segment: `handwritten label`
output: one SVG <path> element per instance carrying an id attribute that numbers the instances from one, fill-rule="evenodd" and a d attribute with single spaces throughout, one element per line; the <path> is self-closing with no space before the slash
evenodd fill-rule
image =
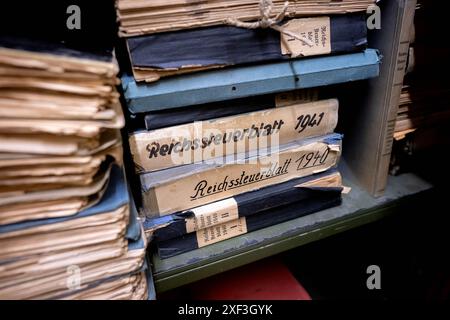
<path id="1" fill-rule="evenodd" d="M 293 19 L 286 23 L 283 27 L 286 30 L 307 38 L 314 44 L 310 46 L 302 41 L 285 34 L 281 34 L 281 48 L 284 55 L 289 54 L 293 58 L 304 56 L 318 55 L 323 54 L 329 54 L 331 51 L 330 24 L 330 17 L 319 17 L 315 18 Z"/>
<path id="2" fill-rule="evenodd" d="M 234 198 L 231 198 L 198 207 L 191 210 L 195 215 L 186 219 L 186 229 L 188 233 L 194 232 L 198 230 L 204 229 L 209 227 L 221 224 L 226 222 L 235 220 L 239 218 L 237 202 Z"/>
<path id="3" fill-rule="evenodd" d="M 215 226 L 200 230 L 196 232 L 198 246 L 199 248 L 222 241 L 241 235 L 247 233 L 247 228 L 245 216 L 236 220 L 231 221 Z"/>

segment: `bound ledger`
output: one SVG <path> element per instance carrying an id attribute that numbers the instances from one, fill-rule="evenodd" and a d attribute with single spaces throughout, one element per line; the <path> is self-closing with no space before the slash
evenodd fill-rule
<path id="1" fill-rule="evenodd" d="M 247 217 L 268 210 L 310 198 L 322 193 L 342 187 L 342 181 L 341 176 L 336 169 L 332 169 L 325 172 L 302 178 L 290 180 L 290 181 L 249 192 L 184 211 L 175 213 L 164 217 L 146 219 L 144 226 L 145 232 L 156 241 L 163 241 L 180 237 L 188 233 L 196 232 L 200 230 L 238 219 L 242 217 Z"/>
<path id="2" fill-rule="evenodd" d="M 232 116 L 197 122 L 150 131 L 139 132 L 131 135 L 129 139 L 131 153 L 138 173 L 147 172 L 199 162 L 236 153 L 244 153 L 266 147 L 285 144 L 300 139 L 332 133 L 337 125 L 338 115 L 338 101 L 334 99 L 320 101 L 258 111 Z"/>
<path id="3" fill-rule="evenodd" d="M 324 16 L 289 20 L 281 26 L 286 30 L 304 36 L 312 42 L 311 46 L 299 40 L 271 29 L 248 29 L 229 26 L 222 26 L 149 35 L 126 39 L 133 69 L 134 78 L 138 81 L 144 80 L 148 82 L 155 81 L 161 77 L 221 67 L 250 63 L 260 63 L 278 61 L 300 57 L 349 52 L 363 50 L 367 47 L 367 31 L 365 13 L 332 16 Z"/>
<path id="4" fill-rule="evenodd" d="M 200 230 L 194 233 L 190 233 L 178 238 L 168 240 L 157 243 L 159 255 L 162 259 L 166 258 L 209 245 L 270 226 L 303 216 L 335 206 L 340 205 L 342 188 L 330 188 L 330 189 L 315 196 L 303 200 L 246 217 L 242 217 L 238 219 Z"/>

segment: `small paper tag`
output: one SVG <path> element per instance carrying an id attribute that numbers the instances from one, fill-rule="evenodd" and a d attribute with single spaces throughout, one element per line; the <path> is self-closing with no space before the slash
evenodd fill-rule
<path id="1" fill-rule="evenodd" d="M 221 224 L 216 226 L 210 227 L 200 230 L 196 232 L 198 247 L 200 248 L 212 244 L 225 240 L 247 233 L 247 228 L 245 216 L 241 218 Z"/>
<path id="2" fill-rule="evenodd" d="M 290 54 L 292 58 L 303 56 L 307 56 L 325 54 L 329 54 L 331 51 L 330 24 L 330 17 L 318 17 L 316 18 L 294 19 L 283 25 L 283 29 L 304 37 L 310 40 L 314 44 L 311 47 L 300 40 L 296 39 L 289 35 L 281 34 L 281 46 L 282 54 Z"/>
<path id="3" fill-rule="evenodd" d="M 224 200 L 198 207 L 191 210 L 195 215 L 186 219 L 186 231 L 189 233 L 216 225 L 224 223 L 230 221 L 235 220 L 239 218 L 238 212 L 238 208 L 237 203 L 234 198 L 229 198 Z"/>
<path id="4" fill-rule="evenodd" d="M 309 181 L 295 186 L 296 188 L 309 187 L 318 187 L 325 188 L 338 187 L 342 187 L 342 178 L 339 172 L 325 177 Z"/>

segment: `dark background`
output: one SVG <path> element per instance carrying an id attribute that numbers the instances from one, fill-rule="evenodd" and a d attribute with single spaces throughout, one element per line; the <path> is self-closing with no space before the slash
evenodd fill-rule
<path id="1" fill-rule="evenodd" d="M 9 0 L 2 3 L 0 11 L 0 35 L 24 36 L 28 38 L 41 39 L 58 42 L 63 41 L 69 46 L 83 49 L 101 49 L 107 47 L 112 47 L 117 38 L 117 26 L 115 16 L 114 0 L 53 0 L 25 1 Z M 69 30 L 66 25 L 66 21 L 70 15 L 65 12 L 70 5 L 79 5 L 81 12 L 81 30 Z"/>

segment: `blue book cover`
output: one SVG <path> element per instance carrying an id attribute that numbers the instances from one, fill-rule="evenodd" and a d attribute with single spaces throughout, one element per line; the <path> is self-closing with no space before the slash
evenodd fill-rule
<path id="1" fill-rule="evenodd" d="M 285 91 L 329 85 L 372 78 L 379 75 L 380 56 L 377 50 L 367 49 L 363 52 L 340 55 L 315 57 L 289 61 L 229 68 L 185 75 L 163 79 L 155 83 L 137 83 L 131 75 L 122 76 L 122 84 L 125 98 L 129 111 L 134 114 L 214 102 Z"/>

